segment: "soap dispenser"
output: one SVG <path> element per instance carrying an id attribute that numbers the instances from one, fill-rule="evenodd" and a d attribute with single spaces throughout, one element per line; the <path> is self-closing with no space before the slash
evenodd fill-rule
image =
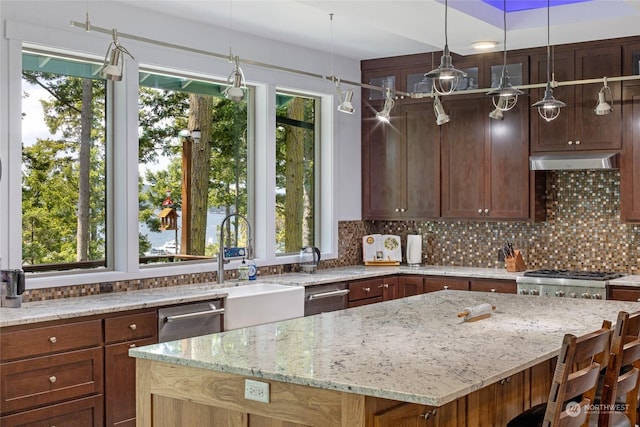
<path id="1" fill-rule="evenodd" d="M 241 264 L 238 268 L 238 280 L 243 281 L 249 280 L 249 267 L 246 263 L 244 256 Z"/>

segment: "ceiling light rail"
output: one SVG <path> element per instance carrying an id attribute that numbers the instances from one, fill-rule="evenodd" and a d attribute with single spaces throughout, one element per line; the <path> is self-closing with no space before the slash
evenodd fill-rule
<path id="1" fill-rule="evenodd" d="M 339 79 L 335 76 L 328 76 L 321 74 L 245 59 L 239 59 L 239 63 L 265 68 L 331 81 L 373 90 L 386 94 L 388 88 L 365 83 Z M 228 61 L 230 55 L 217 53 L 200 49 L 152 39 L 121 32 L 116 33 L 120 39 L 127 39 L 159 46 L 217 58 Z M 587 84 L 604 83 L 605 78 L 608 83 L 622 81 L 640 80 L 640 75 L 629 75 L 631 76 L 608 77 L 566 81 L 552 81 L 552 87 L 573 86 Z M 86 31 L 92 31 L 112 36 L 114 30 L 72 20 L 69 24 L 73 27 L 80 28 Z M 417 93 L 394 90 L 395 98 L 407 97 L 412 99 L 435 98 L 435 93 Z M 493 88 L 480 88 L 455 91 L 455 95 L 485 94 Z M 538 83 L 536 84 L 519 85 L 513 87 L 521 90 L 541 88 L 545 88 L 548 83 Z"/>

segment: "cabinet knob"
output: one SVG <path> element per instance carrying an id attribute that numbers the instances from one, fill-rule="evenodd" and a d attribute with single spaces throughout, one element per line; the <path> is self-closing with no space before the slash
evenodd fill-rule
<path id="1" fill-rule="evenodd" d="M 405 208 L 401 208 L 400 211 L 400 212 L 404 212 L 407 210 Z"/>
<path id="2" fill-rule="evenodd" d="M 573 145 L 573 141 L 568 141 L 568 145 Z"/>
<path id="3" fill-rule="evenodd" d="M 489 214 L 489 209 L 487 208 L 484 209 L 484 214 Z"/>
<path id="4" fill-rule="evenodd" d="M 382 288 L 384 288 L 385 289 L 389 287 L 389 285 L 387 284 L 382 284 L 377 287 Z"/>
<path id="5" fill-rule="evenodd" d="M 135 348 L 136 346 L 136 344 L 130 344 L 129 348 L 130 347 L 131 348 Z"/>
<path id="6" fill-rule="evenodd" d="M 133 331 L 135 331 L 137 329 L 137 325 L 136 324 L 133 324 L 129 325 L 129 328 Z"/>
<path id="7" fill-rule="evenodd" d="M 574 143 L 577 145 L 580 145 L 581 143 L 582 142 L 578 140 Z"/>
<path id="8" fill-rule="evenodd" d="M 54 376 L 50 376 L 49 379 L 49 380 L 51 383 L 55 383 L 57 380 L 58 379 Z"/>
<path id="9" fill-rule="evenodd" d="M 52 337 L 50 337 L 49 340 L 52 344 L 55 344 L 57 342 L 57 338 L 54 336 Z"/>
<path id="10" fill-rule="evenodd" d="M 482 208 L 481 208 L 479 209 L 478 210 L 478 214 L 480 214 L 480 216 L 483 212 Z"/>
<path id="11" fill-rule="evenodd" d="M 449 288 L 449 286 L 445 285 L 443 289 L 446 290 L 450 289 Z"/>
<path id="12" fill-rule="evenodd" d="M 490 291 L 490 292 L 495 293 L 496 291 L 495 287 L 494 289 L 493 287 Z"/>
<path id="13" fill-rule="evenodd" d="M 369 293 L 371 289 L 372 288 L 368 287 L 363 289 L 365 293 Z"/>

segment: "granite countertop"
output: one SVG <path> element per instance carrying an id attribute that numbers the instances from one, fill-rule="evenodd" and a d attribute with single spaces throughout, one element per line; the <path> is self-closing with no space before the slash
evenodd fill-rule
<path id="1" fill-rule="evenodd" d="M 210 335 L 130 349 L 129 354 L 134 357 L 297 384 L 436 406 L 440 406 L 557 355 L 565 332 L 581 335 L 599 328 L 604 318 L 615 320 L 619 310 L 635 311 L 639 306 L 634 302 L 570 299 L 445 290 L 376 304 Z M 486 302 L 497 306 L 491 317 L 474 322 L 464 322 L 455 315 L 460 309 Z"/>
<path id="2" fill-rule="evenodd" d="M 629 276 L 624 276 L 620 278 L 612 280 L 608 282 L 611 285 L 625 286 L 636 287 L 640 287 L 640 275 L 627 275 Z"/>
<path id="3" fill-rule="evenodd" d="M 254 282 L 246 282 L 228 281 L 223 284 L 207 283 L 157 288 L 133 291 L 108 293 L 104 294 L 24 303 L 20 309 L 0 307 L 0 328 L 4 327 L 56 320 L 111 313 L 115 312 L 198 301 L 226 296 L 224 289 L 226 287 L 258 283 L 274 283 L 297 286 L 308 286 L 401 273 L 406 274 L 442 275 L 509 279 L 514 279 L 518 273 L 509 273 L 502 269 L 425 266 L 416 268 L 404 266 L 392 267 L 377 267 L 354 266 L 343 268 L 317 270 L 316 274 L 298 273 L 287 273 L 262 277 Z"/>

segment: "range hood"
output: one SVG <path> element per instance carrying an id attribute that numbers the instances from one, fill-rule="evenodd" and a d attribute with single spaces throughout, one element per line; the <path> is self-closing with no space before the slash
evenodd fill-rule
<path id="1" fill-rule="evenodd" d="M 533 155 L 529 157 L 530 170 L 577 170 L 600 169 L 619 169 L 619 153 L 563 153 L 539 155 Z"/>

